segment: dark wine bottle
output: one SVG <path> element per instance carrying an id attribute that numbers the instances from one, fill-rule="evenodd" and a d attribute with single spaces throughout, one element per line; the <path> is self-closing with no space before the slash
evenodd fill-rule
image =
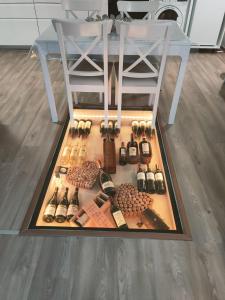
<path id="1" fill-rule="evenodd" d="M 69 204 L 69 206 L 67 212 L 67 218 L 68 222 L 69 220 L 77 215 L 79 210 L 79 202 L 78 193 L 79 189 L 77 188 L 76 188 L 73 196 Z"/>
<path id="2" fill-rule="evenodd" d="M 85 121 L 84 120 L 80 120 L 78 124 L 78 135 L 79 137 L 83 135 L 84 135 L 85 131 L 84 133 L 85 123 Z"/>
<path id="3" fill-rule="evenodd" d="M 145 131 L 146 127 L 146 122 L 144 121 L 140 121 L 140 126 L 139 135 L 143 135 Z"/>
<path id="4" fill-rule="evenodd" d="M 144 192 L 146 187 L 145 180 L 145 173 L 141 168 L 140 164 L 138 165 L 137 176 L 137 185 L 138 191 L 143 192 Z"/>
<path id="5" fill-rule="evenodd" d="M 122 165 L 126 165 L 127 163 L 127 151 L 124 143 L 123 141 L 119 150 L 119 164 Z"/>
<path id="6" fill-rule="evenodd" d="M 100 127 L 100 132 L 103 137 L 106 133 L 105 123 L 104 119 L 102 122 L 101 120 Z"/>
<path id="7" fill-rule="evenodd" d="M 151 194 L 155 193 L 155 177 L 154 172 L 151 171 L 149 164 L 147 165 L 146 180 L 146 192 Z"/>
<path id="8" fill-rule="evenodd" d="M 76 134 L 77 136 L 78 130 L 78 120 L 74 120 L 70 129 L 69 130 L 69 135 L 73 138 L 75 138 Z"/>
<path id="9" fill-rule="evenodd" d="M 145 139 L 147 138 L 143 136 L 143 138 L 139 145 L 140 151 L 140 159 L 141 163 L 146 164 L 144 163 L 149 163 L 151 159 L 152 155 L 152 153 L 151 144 Z"/>
<path id="10" fill-rule="evenodd" d="M 78 216 L 73 219 L 73 223 L 74 221 L 78 226 L 83 227 L 84 227 L 84 226 L 88 221 L 90 219 L 86 212 L 83 209 L 80 213 L 79 211 L 79 216 Z"/>
<path id="11" fill-rule="evenodd" d="M 111 121 L 108 121 L 108 125 L 107 132 L 109 135 L 113 134 L 113 121 L 109 120 Z"/>
<path id="12" fill-rule="evenodd" d="M 99 177 L 99 182 L 100 186 L 104 193 L 110 196 L 114 196 L 116 192 L 116 190 L 114 184 L 110 175 L 108 174 L 102 169 L 101 163 L 99 160 L 99 170 L 100 168 Z"/>
<path id="13" fill-rule="evenodd" d="M 87 136 L 89 135 L 91 131 L 92 121 L 91 120 L 87 120 L 85 123 L 84 131 L 84 135 Z"/>
<path id="14" fill-rule="evenodd" d="M 117 227 L 120 229 L 128 229 L 128 226 L 121 211 L 115 204 L 111 203 L 111 211 L 112 215 Z"/>
<path id="15" fill-rule="evenodd" d="M 128 161 L 131 164 L 136 164 L 138 161 L 138 145 L 136 141 L 134 140 L 134 136 L 135 135 L 131 134 L 131 140 L 127 145 Z"/>
<path id="16" fill-rule="evenodd" d="M 66 190 L 62 199 L 59 203 L 56 211 L 55 217 L 55 221 L 59 223 L 62 223 L 66 221 L 67 215 L 67 211 L 69 204 L 68 197 L 68 193 L 69 189 L 67 187 Z"/>
<path id="17" fill-rule="evenodd" d="M 145 134 L 150 138 L 152 137 L 152 131 L 151 124 L 152 126 L 152 121 L 147 121 L 146 124 Z"/>
<path id="18" fill-rule="evenodd" d="M 138 121 L 133 121 L 131 125 L 132 127 L 132 131 L 135 136 L 137 136 L 138 135 L 138 131 L 139 125 Z"/>
<path id="19" fill-rule="evenodd" d="M 159 194 L 165 194 L 166 192 L 166 187 L 164 179 L 163 172 L 159 169 L 157 165 L 156 164 L 155 177 L 155 182 L 156 192 Z"/>
<path id="20" fill-rule="evenodd" d="M 44 212 L 43 219 L 45 222 L 50 223 L 54 221 L 55 214 L 57 206 L 58 187 L 56 187 L 54 192 L 47 205 Z"/>
<path id="21" fill-rule="evenodd" d="M 118 126 L 118 122 L 116 121 L 114 121 L 113 126 L 113 134 L 117 137 L 118 136 L 120 132 L 120 128 Z"/>

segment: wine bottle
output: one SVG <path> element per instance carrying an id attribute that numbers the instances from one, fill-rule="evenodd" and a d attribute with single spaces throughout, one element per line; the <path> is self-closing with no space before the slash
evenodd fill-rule
<path id="1" fill-rule="evenodd" d="M 79 211 L 79 216 L 75 217 L 73 220 L 78 226 L 83 227 L 84 227 L 84 226 L 88 221 L 90 219 L 86 212 L 83 209 L 80 213 Z"/>
<path id="2" fill-rule="evenodd" d="M 78 193 L 79 189 L 77 188 L 75 188 L 75 191 L 73 196 L 69 204 L 69 206 L 67 212 L 67 219 L 69 222 L 69 220 L 77 215 L 79 210 L 79 202 Z"/>
<path id="3" fill-rule="evenodd" d="M 56 187 L 54 192 L 47 205 L 44 212 L 43 219 L 45 222 L 50 223 L 54 221 L 55 214 L 57 206 L 57 199 L 58 191 L 58 187 Z"/>
<path id="4" fill-rule="evenodd" d="M 79 144 L 77 141 L 74 146 L 72 148 L 70 155 L 70 161 L 71 165 L 73 165 L 77 162 L 78 158 L 79 150 Z"/>
<path id="5" fill-rule="evenodd" d="M 143 219 L 142 217 L 144 224 L 148 227 L 150 225 L 154 227 L 154 229 L 161 230 L 165 230 L 167 231 L 171 229 L 169 227 L 165 222 L 159 215 L 155 210 L 148 208 L 144 210 L 143 215 L 142 213 Z"/>
<path id="6" fill-rule="evenodd" d="M 128 142 L 127 146 L 128 158 L 128 162 L 132 164 L 136 164 L 138 161 L 138 145 L 136 141 L 134 140 L 134 136 L 135 135 L 131 134 L 131 140 L 132 141 Z"/>
<path id="7" fill-rule="evenodd" d="M 77 136 L 78 130 L 78 120 L 74 120 L 72 125 L 70 129 L 69 130 L 69 135 L 73 138 L 75 138 L 76 134 Z"/>
<path id="8" fill-rule="evenodd" d="M 87 120 L 85 123 L 85 133 L 84 131 L 85 136 L 88 136 L 89 135 L 91 130 L 92 122 L 91 120 Z"/>
<path id="9" fill-rule="evenodd" d="M 152 155 L 152 153 L 151 144 L 145 139 L 147 138 L 143 136 L 141 143 L 139 144 L 140 152 L 140 159 L 141 163 L 146 164 L 144 163 L 149 163 L 151 159 Z"/>
<path id="10" fill-rule="evenodd" d="M 69 162 L 70 156 L 72 149 L 70 145 L 68 143 L 64 148 L 60 159 L 60 163 L 63 165 L 67 165 Z"/>
<path id="11" fill-rule="evenodd" d="M 152 136 L 152 130 L 151 125 L 152 127 L 152 121 L 147 121 L 146 124 L 145 133 L 150 139 Z"/>
<path id="12" fill-rule="evenodd" d="M 62 199 L 59 203 L 57 207 L 55 217 L 55 221 L 59 223 L 62 223 L 66 221 L 67 214 L 67 210 L 69 205 L 68 198 L 68 193 L 69 189 L 67 187 L 66 190 Z"/>
<path id="13" fill-rule="evenodd" d="M 159 169 L 157 165 L 156 164 L 155 177 L 155 182 L 156 192 L 159 194 L 165 194 L 166 190 L 166 187 L 164 179 L 163 172 Z"/>
<path id="14" fill-rule="evenodd" d="M 113 121 L 110 120 L 108 123 L 107 133 L 110 135 L 113 134 Z"/>
<path id="15" fill-rule="evenodd" d="M 79 164 L 81 164 L 86 160 L 87 150 L 86 144 L 85 141 L 84 142 L 83 140 L 80 148 L 78 157 L 79 161 Z"/>
<path id="16" fill-rule="evenodd" d="M 80 120 L 78 124 L 78 135 L 79 137 L 83 135 L 84 133 L 85 124 L 84 120 Z"/>
<path id="17" fill-rule="evenodd" d="M 137 176 L 137 187 L 139 192 L 144 192 L 146 187 L 145 182 L 145 173 L 141 168 L 140 164 L 138 165 Z"/>
<path id="18" fill-rule="evenodd" d="M 138 121 L 133 121 L 131 127 L 132 125 L 132 131 L 135 136 L 139 135 L 138 134 L 138 131 L 139 125 Z"/>
<path id="19" fill-rule="evenodd" d="M 123 215 L 121 211 L 115 204 L 111 203 L 111 211 L 112 215 L 117 227 L 120 229 L 128 229 L 128 227 Z"/>
<path id="20" fill-rule="evenodd" d="M 100 132 L 103 137 L 106 133 L 105 121 L 103 121 L 105 120 L 101 121 L 100 126 Z"/>
<path id="21" fill-rule="evenodd" d="M 123 141 L 119 150 L 119 164 L 122 165 L 126 165 L 127 163 L 127 151 L 124 143 Z"/>
<path id="22" fill-rule="evenodd" d="M 144 121 L 140 121 L 140 126 L 139 135 L 143 135 L 145 131 L 146 127 L 146 122 Z"/>
<path id="23" fill-rule="evenodd" d="M 114 121 L 113 126 L 113 134 L 117 137 L 118 136 L 120 132 L 120 128 L 118 126 L 118 122 L 116 121 Z"/>
<path id="24" fill-rule="evenodd" d="M 100 186 L 104 193 L 110 196 L 114 196 L 116 192 L 116 190 L 114 184 L 110 175 L 105 172 L 104 171 L 102 168 L 100 160 L 99 162 L 98 160 L 100 172 L 99 173 L 99 182 Z"/>
<path id="25" fill-rule="evenodd" d="M 151 194 L 155 193 L 155 177 L 154 172 L 151 171 L 149 164 L 147 165 L 146 180 L 146 192 Z"/>

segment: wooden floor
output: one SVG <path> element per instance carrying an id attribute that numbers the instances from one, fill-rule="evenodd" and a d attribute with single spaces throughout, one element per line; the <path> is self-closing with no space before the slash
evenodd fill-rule
<path id="1" fill-rule="evenodd" d="M 24 237 L 17 235 L 45 162 L 57 129 L 59 125 L 51 123 L 40 67 L 37 59 L 29 59 L 26 52 L 1 50 L 0 56 L 0 221 L 0 299 L 9 300 L 13 299 L 24 300 L 74 299 L 79 300 L 120 300 L 184 300 L 200 300 L 225 299 L 225 88 L 223 81 L 225 70 L 225 53 L 216 54 L 196 53 L 191 55 L 175 125 L 166 127 L 174 165 L 190 225 L 193 238 L 192 242 L 100 238 Z M 174 59 L 168 62 L 166 78 L 161 97 L 160 110 L 163 121 L 166 122 L 177 73 L 178 61 Z M 59 112 L 62 117 L 65 96 L 61 66 L 58 62 L 51 62 L 50 65 Z"/>

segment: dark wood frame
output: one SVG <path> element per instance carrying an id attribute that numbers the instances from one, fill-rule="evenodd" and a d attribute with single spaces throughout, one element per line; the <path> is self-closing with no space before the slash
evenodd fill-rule
<path id="1" fill-rule="evenodd" d="M 163 144 L 166 154 L 167 162 L 170 174 L 172 180 L 173 188 L 176 198 L 176 203 L 182 225 L 182 233 L 164 232 L 153 232 L 141 230 L 142 231 L 127 231 L 111 230 L 109 231 L 102 229 L 95 230 L 86 228 L 81 230 L 76 229 L 76 231 L 69 230 L 58 228 L 60 229 L 50 228 L 51 227 L 34 229 L 29 228 L 31 220 L 41 192 L 44 184 L 51 164 L 59 142 L 63 133 L 68 113 L 67 110 L 64 115 L 64 120 L 61 125 L 57 131 L 55 139 L 52 146 L 44 168 L 42 174 L 38 183 L 33 197 L 30 205 L 24 219 L 20 232 L 21 235 L 63 236 L 91 236 L 102 237 L 145 238 L 175 240 L 191 240 L 191 234 L 184 207 L 182 200 L 181 194 L 176 177 L 174 168 L 172 162 L 171 156 L 168 144 L 165 135 L 165 131 L 161 124 L 159 115 L 158 117 L 159 131 L 160 129 Z"/>

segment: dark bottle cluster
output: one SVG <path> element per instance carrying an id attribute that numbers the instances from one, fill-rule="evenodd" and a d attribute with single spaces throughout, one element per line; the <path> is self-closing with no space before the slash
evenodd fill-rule
<path id="1" fill-rule="evenodd" d="M 52 196 L 49 200 L 44 212 L 43 219 L 45 222 L 50 223 L 54 221 L 61 223 L 65 222 L 66 220 L 68 221 L 72 218 L 78 213 L 79 209 L 78 188 L 76 188 L 74 194 L 70 200 L 69 202 L 68 198 L 68 194 L 69 190 L 70 189 L 66 188 L 62 198 L 60 199 L 58 195 L 59 188 L 57 186 Z"/>
<path id="2" fill-rule="evenodd" d="M 90 134 L 92 125 L 92 121 L 90 120 L 74 120 L 72 125 L 69 130 L 69 134 L 72 138 L 79 137 L 86 137 Z"/>
<path id="3" fill-rule="evenodd" d="M 120 132 L 120 128 L 118 127 L 118 123 L 119 122 L 110 120 L 109 119 L 107 127 L 105 124 L 105 120 L 101 121 L 100 126 L 100 132 L 102 136 L 103 137 L 107 135 L 110 135 L 116 137 L 118 136 Z"/>
<path id="4" fill-rule="evenodd" d="M 126 148 L 124 142 L 123 141 L 119 150 L 119 164 L 122 165 L 126 165 L 127 163 L 132 164 L 136 164 L 139 162 L 143 163 L 141 164 L 146 164 L 150 162 L 152 157 L 152 150 L 151 145 L 149 141 L 148 142 L 146 138 L 144 135 L 142 140 L 139 144 L 135 141 L 134 137 L 134 135 L 132 132 L 130 140 L 127 144 Z"/>
<path id="5" fill-rule="evenodd" d="M 151 138 L 152 134 L 153 134 L 153 130 L 151 126 L 151 121 L 133 121 L 131 125 L 132 129 L 132 131 L 135 137 L 140 137 L 144 134 L 145 135 L 149 138 Z"/>
<path id="6" fill-rule="evenodd" d="M 166 187 L 164 178 L 163 173 L 156 165 L 156 167 L 155 171 L 152 171 L 149 165 L 147 165 L 147 170 L 142 169 L 140 164 L 139 164 L 137 172 L 137 185 L 138 191 L 142 192 L 146 192 L 150 194 L 155 194 L 153 193 L 161 194 L 165 194 L 166 192 Z"/>

